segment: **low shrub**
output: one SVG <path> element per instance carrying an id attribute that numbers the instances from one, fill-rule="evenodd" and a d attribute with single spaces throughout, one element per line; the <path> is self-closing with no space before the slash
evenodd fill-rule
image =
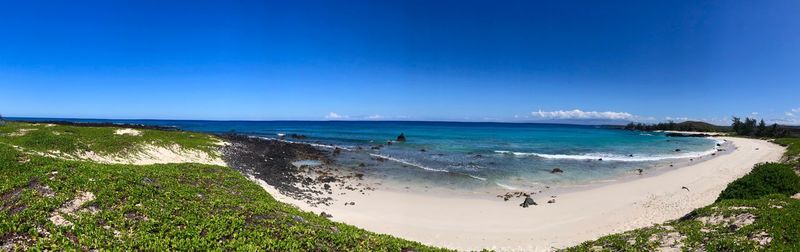
<path id="1" fill-rule="evenodd" d="M 800 178 L 794 171 L 790 165 L 777 163 L 768 163 L 756 165 L 752 171 L 743 177 L 731 182 L 718 198 L 717 202 L 727 199 L 756 199 L 766 195 L 778 193 L 790 196 L 800 192 Z"/>

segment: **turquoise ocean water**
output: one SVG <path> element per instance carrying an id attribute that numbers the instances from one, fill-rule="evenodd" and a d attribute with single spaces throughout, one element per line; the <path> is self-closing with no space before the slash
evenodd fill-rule
<path id="1" fill-rule="evenodd" d="M 75 121 L 131 123 L 177 127 L 186 130 L 214 133 L 234 132 L 267 138 L 277 138 L 281 135 L 287 135 L 286 140 L 316 144 L 322 148 L 338 147 L 348 150 L 337 158 L 338 163 L 374 175 L 404 183 L 416 183 L 454 187 L 500 187 L 508 189 L 520 189 L 545 185 L 560 185 L 583 184 L 595 181 L 610 180 L 632 174 L 635 169 L 649 169 L 668 165 L 715 152 L 715 140 L 693 137 L 667 137 L 664 133 L 628 131 L 598 126 L 543 124 L 427 122 L 277 121 L 183 121 L 161 120 L 85 120 L 69 119 Z M 407 142 L 387 145 L 388 141 L 395 140 L 400 133 L 406 134 Z M 306 139 L 300 140 L 289 138 L 291 134 L 306 135 Z M 556 167 L 565 172 L 553 175 L 550 171 Z M 378 149 L 371 148 L 379 145 L 384 145 Z"/>

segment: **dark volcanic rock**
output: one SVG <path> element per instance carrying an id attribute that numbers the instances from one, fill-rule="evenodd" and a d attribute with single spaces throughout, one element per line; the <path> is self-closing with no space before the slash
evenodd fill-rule
<path id="1" fill-rule="evenodd" d="M 300 140 L 308 138 L 304 135 L 292 134 L 289 136 L 294 139 L 300 139 Z"/>
<path id="2" fill-rule="evenodd" d="M 329 164 L 333 161 L 327 157 L 325 152 L 306 144 L 291 143 L 233 134 L 219 136 L 231 144 L 222 148 L 223 159 L 229 166 L 246 174 L 253 174 L 259 179 L 274 187 L 282 193 L 293 198 L 306 201 L 312 204 L 329 204 L 330 198 L 317 196 L 322 194 L 321 189 L 312 189 L 311 186 L 321 183 L 326 183 L 338 181 L 336 177 L 325 176 L 318 180 L 312 179 L 303 175 L 300 168 L 295 167 L 292 163 L 297 160 L 320 160 L 325 164 Z"/>
<path id="3" fill-rule="evenodd" d="M 559 168 L 555 168 L 551 170 L 551 173 L 564 173 L 562 172 L 564 171 Z"/>
<path id="4" fill-rule="evenodd" d="M 401 133 L 396 139 L 396 141 L 400 142 L 404 142 L 406 141 L 406 137 L 405 137 L 404 133 Z"/>
<path id="5" fill-rule="evenodd" d="M 521 207 L 526 208 L 532 205 L 538 205 L 530 196 L 526 196 L 526 197 L 522 204 L 520 204 Z"/>
<path id="6" fill-rule="evenodd" d="M 701 133 L 667 133 L 666 136 L 671 137 L 709 137 L 713 135 Z"/>

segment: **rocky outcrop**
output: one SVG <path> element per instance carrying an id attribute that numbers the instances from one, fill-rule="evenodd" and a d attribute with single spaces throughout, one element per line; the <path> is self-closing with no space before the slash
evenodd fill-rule
<path id="1" fill-rule="evenodd" d="M 532 205 L 538 205 L 528 194 L 522 204 L 520 204 L 521 207 L 526 208 Z"/>

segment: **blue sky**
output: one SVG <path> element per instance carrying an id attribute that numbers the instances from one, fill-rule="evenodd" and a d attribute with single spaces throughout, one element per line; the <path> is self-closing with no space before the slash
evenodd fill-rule
<path id="1" fill-rule="evenodd" d="M 7 116 L 174 119 L 315 120 L 338 119 L 497 121 L 525 121 L 578 118 L 618 118 L 640 121 L 697 119 L 726 124 L 730 115 L 763 117 L 769 121 L 796 124 L 800 121 L 800 1 L 317 1 L 3 1 L 0 15 L 0 112 Z"/>

